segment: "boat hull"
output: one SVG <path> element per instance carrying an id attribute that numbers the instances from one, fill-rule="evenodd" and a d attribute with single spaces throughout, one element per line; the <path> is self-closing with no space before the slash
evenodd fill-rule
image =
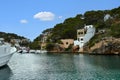
<path id="1" fill-rule="evenodd" d="M 1 67 L 7 64 L 12 56 L 14 54 L 12 53 L 10 54 L 8 54 L 0 57 L 0 67 Z"/>
<path id="2" fill-rule="evenodd" d="M 0 67 L 1 67 L 7 64 L 12 56 L 16 51 L 16 48 L 14 47 L 10 47 L 2 46 L 4 47 L 0 47 Z"/>

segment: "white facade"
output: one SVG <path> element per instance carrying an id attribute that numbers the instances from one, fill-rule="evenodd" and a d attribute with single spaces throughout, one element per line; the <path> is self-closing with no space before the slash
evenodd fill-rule
<path id="1" fill-rule="evenodd" d="M 94 29 L 93 25 L 88 25 L 83 28 L 85 29 L 81 29 L 77 31 L 77 32 L 77 37 L 78 35 L 77 40 L 74 41 L 74 46 L 77 46 L 78 44 L 79 48 L 82 48 L 84 45 L 86 43 L 94 36 L 95 32 L 95 27 Z M 79 33 L 81 33 L 82 32 L 84 34 L 78 34 Z M 80 31 L 80 32 L 79 32 L 79 31 Z"/>
<path id="2" fill-rule="evenodd" d="M 113 18 L 109 15 L 111 14 L 106 14 L 104 17 L 104 21 L 108 21 L 106 20 Z"/>

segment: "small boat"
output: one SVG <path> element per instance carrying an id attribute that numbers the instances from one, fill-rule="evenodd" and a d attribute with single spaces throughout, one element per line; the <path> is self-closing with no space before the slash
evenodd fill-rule
<path id="1" fill-rule="evenodd" d="M 25 47 L 19 47 L 17 52 L 20 53 L 29 53 L 29 48 Z"/>
<path id="2" fill-rule="evenodd" d="M 47 51 L 45 50 L 41 50 L 41 53 L 47 53 Z"/>
<path id="3" fill-rule="evenodd" d="M 47 53 L 47 51 L 45 50 L 31 50 L 28 52 L 33 53 L 39 54 L 42 53 Z"/>
<path id="4" fill-rule="evenodd" d="M 14 53 L 17 51 L 15 47 L 10 47 L 12 46 L 8 43 L 5 43 L 4 41 L 4 43 L 0 41 L 0 67 L 1 67 L 7 64 Z"/>
<path id="5" fill-rule="evenodd" d="M 29 53 L 35 53 L 37 51 L 33 50 L 30 50 Z"/>

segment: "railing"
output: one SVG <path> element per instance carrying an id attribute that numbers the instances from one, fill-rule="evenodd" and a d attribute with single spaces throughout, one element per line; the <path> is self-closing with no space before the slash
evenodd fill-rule
<path id="1" fill-rule="evenodd" d="M 74 42 L 75 47 L 76 45 L 80 45 L 79 46 L 81 49 L 85 44 L 86 43 L 95 35 L 95 28 L 93 26 L 92 28 L 88 28 L 88 29 L 84 37 L 84 40 L 82 44 L 80 41 L 77 40 L 75 41 Z"/>
<path id="2" fill-rule="evenodd" d="M 88 42 L 94 35 L 95 33 L 95 28 L 89 28 L 87 31 L 87 32 L 84 37 L 84 44 Z"/>

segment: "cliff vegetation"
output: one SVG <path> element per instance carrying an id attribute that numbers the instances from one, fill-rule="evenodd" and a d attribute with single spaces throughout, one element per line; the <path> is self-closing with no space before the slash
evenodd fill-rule
<path id="1" fill-rule="evenodd" d="M 120 38 L 120 7 L 116 8 L 115 8 L 111 10 L 103 10 L 93 11 L 95 10 L 85 12 L 84 14 L 78 14 L 74 17 L 72 17 L 65 19 L 66 20 L 62 23 L 57 24 L 52 28 L 44 30 L 42 34 L 41 34 L 35 39 L 33 43 L 36 42 L 40 42 L 40 46 L 42 42 L 45 35 L 47 36 L 45 41 L 44 41 L 47 45 L 46 44 L 46 48 L 50 49 L 54 49 L 53 48 L 49 48 L 47 47 L 51 46 L 55 47 L 52 45 L 56 45 L 55 44 L 60 42 L 60 39 L 72 39 L 76 40 L 77 36 L 77 29 L 83 28 L 85 24 L 86 25 L 91 25 L 92 23 L 96 29 L 96 33 L 94 37 L 84 46 L 86 46 L 90 48 L 94 46 L 95 44 L 100 42 L 103 39 L 108 37 L 108 38 L 112 37 L 116 38 Z"/>

